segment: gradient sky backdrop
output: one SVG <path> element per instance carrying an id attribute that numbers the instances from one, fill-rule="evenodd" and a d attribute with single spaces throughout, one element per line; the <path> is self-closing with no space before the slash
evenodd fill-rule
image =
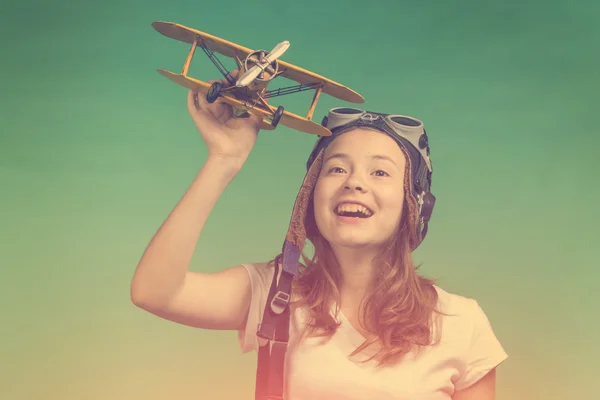
<path id="1" fill-rule="evenodd" d="M 292 43 L 283 59 L 347 85 L 365 96 L 369 109 L 415 116 L 423 121 L 429 133 L 434 167 L 433 190 L 437 200 L 428 238 L 415 255 L 425 274 L 437 278 L 444 289 L 479 300 L 510 357 L 498 371 L 498 400 L 588 400 L 599 393 L 600 354 L 597 282 L 600 239 L 598 129 L 600 6 L 597 1 L 346 1 L 343 6 L 332 0 L 282 1 L 26 1 L 0 7 L 1 80 L 0 103 L 0 398 L 8 400 L 253 399 L 255 354 L 240 356 L 234 332 L 207 332 L 169 323 L 135 308 L 129 300 L 129 284 L 135 267 L 148 241 L 189 185 L 207 155 L 185 108 L 186 91 L 157 74 L 156 67 L 180 71 L 190 46 L 162 36 L 150 27 L 154 19 L 178 22 L 252 48 L 270 48 L 283 39 Z M 316 138 L 281 126 L 275 131 L 262 133 L 248 162 L 220 200 L 207 223 L 190 268 L 212 272 L 238 263 L 268 260 L 280 250 L 306 159 Z M 219 77 L 217 71 L 201 51 L 196 53 L 191 75 L 207 80 Z M 312 92 L 272 100 L 301 115 L 307 111 Z M 347 104 L 323 95 L 314 116 L 319 120 L 329 108 Z M 221 58 L 230 69 L 232 60 Z"/>

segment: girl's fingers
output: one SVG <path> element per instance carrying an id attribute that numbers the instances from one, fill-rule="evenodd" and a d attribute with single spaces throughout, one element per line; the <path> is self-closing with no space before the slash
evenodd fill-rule
<path id="1" fill-rule="evenodd" d="M 193 115 L 194 114 L 198 112 L 200 108 L 197 102 L 197 93 L 191 90 L 188 90 L 187 99 L 187 108 L 189 113 Z"/>

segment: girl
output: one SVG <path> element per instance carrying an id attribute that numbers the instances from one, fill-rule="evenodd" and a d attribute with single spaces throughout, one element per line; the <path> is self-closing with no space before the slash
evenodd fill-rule
<path id="1" fill-rule="evenodd" d="M 495 400 L 495 368 L 507 357 L 477 301 L 449 293 L 418 275 L 410 254 L 424 238 L 435 199 L 430 192 L 431 167 L 427 137 L 420 120 L 348 109 L 332 109 L 324 122 L 333 135 L 320 138 L 308 160 L 308 171 L 297 199 L 282 254 L 267 263 L 237 265 L 215 273 L 188 272 L 188 266 L 205 221 L 222 192 L 241 169 L 257 139 L 261 121 L 259 116 L 236 117 L 230 106 L 219 101 L 209 105 L 203 96 L 189 91 L 187 102 L 188 110 L 208 148 L 208 158 L 187 191 L 150 242 L 137 267 L 131 286 L 132 303 L 162 318 L 203 329 L 237 330 L 242 351 L 269 352 L 268 331 L 278 314 L 290 317 L 283 340 L 288 346 L 281 366 L 285 400 L 351 399 L 404 400 Z M 306 238 L 314 245 L 314 257 L 297 262 Z M 259 378 L 256 395 L 262 399 L 267 388 Z"/>

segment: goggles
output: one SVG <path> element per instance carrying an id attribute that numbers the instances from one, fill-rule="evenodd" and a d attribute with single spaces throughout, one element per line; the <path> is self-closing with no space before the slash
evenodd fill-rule
<path id="1" fill-rule="evenodd" d="M 431 183 L 432 165 L 429 155 L 430 151 L 427 134 L 422 122 L 415 118 L 402 115 L 377 113 L 353 108 L 342 107 L 331 109 L 322 121 L 322 125 L 333 133 L 329 136 L 321 136 L 315 145 L 307 162 L 307 171 L 320 152 L 340 134 L 352 128 L 369 127 L 385 132 L 406 150 L 411 160 L 413 183 L 415 194 L 419 194 L 429 191 Z"/>

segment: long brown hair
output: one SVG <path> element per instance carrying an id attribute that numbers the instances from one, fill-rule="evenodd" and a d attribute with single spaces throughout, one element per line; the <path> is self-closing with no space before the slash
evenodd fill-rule
<path id="1" fill-rule="evenodd" d="M 417 205 L 413 197 L 407 194 L 411 184 L 410 159 L 403 149 L 407 162 L 404 179 L 405 198 L 400 222 L 396 232 L 383 247 L 379 257 L 375 260 L 376 272 L 373 284 L 363 300 L 359 316 L 360 326 L 370 334 L 362 345 L 348 356 L 355 356 L 367 348 L 375 346 L 377 350 L 376 354 L 363 362 L 375 360 L 379 366 L 393 363 L 415 347 L 433 345 L 438 339 L 434 337 L 438 298 L 433 281 L 417 274 L 418 267 L 413 264 L 410 246 L 416 242 Z M 311 195 L 304 222 L 308 238 L 314 247 L 314 254 L 311 259 L 302 253 L 303 264 L 299 275 L 294 281 L 292 308 L 306 307 L 309 313 L 309 320 L 303 335 L 330 338 L 336 331 L 339 325 L 331 313 L 331 306 L 340 302 L 340 287 L 341 277 L 339 265 L 327 241 L 318 230 L 314 216 L 313 199 Z"/>

